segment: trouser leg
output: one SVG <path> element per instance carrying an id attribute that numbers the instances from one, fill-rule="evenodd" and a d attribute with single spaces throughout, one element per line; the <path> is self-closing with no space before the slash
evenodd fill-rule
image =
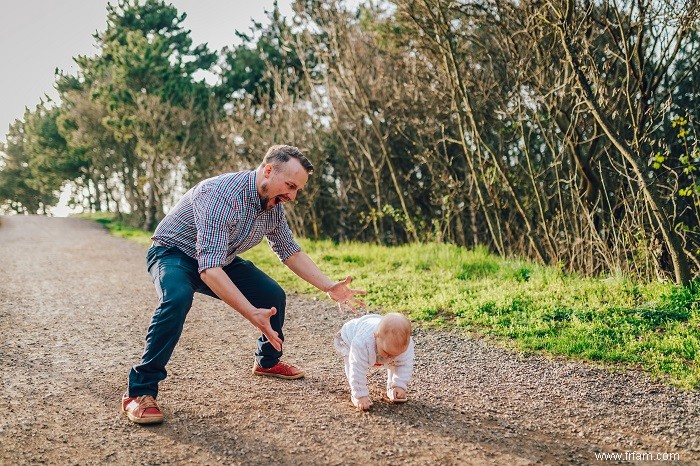
<path id="1" fill-rule="evenodd" d="M 157 397 L 158 383 L 167 377 L 166 366 L 181 335 L 185 320 L 193 301 L 193 295 L 198 282 L 197 262 L 186 255 L 176 248 L 152 247 L 147 254 L 148 269 L 159 297 L 159 303 L 153 314 L 147 333 L 144 351 L 140 363 L 132 367 L 129 376 L 128 396 L 152 395 Z"/>

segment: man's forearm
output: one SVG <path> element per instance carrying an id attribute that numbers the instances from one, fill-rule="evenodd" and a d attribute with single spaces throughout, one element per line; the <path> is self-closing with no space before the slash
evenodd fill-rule
<path id="1" fill-rule="evenodd" d="M 326 292 L 334 285 L 334 282 L 323 273 L 308 255 L 306 255 L 302 250 L 293 254 L 283 263 L 298 276 L 320 290 Z"/>
<path id="2" fill-rule="evenodd" d="M 203 281 L 219 298 L 238 312 L 265 335 L 274 348 L 281 352 L 283 342 L 276 331 L 271 326 L 270 318 L 278 311 L 274 308 L 267 309 L 254 307 L 231 280 L 221 267 L 207 269 L 200 273 L 200 276 Z"/>
<path id="3" fill-rule="evenodd" d="M 219 267 L 206 269 L 200 273 L 200 277 L 205 284 L 223 301 L 245 317 L 248 317 L 254 308 L 250 302 L 245 297 L 230 279 L 223 269 Z"/>

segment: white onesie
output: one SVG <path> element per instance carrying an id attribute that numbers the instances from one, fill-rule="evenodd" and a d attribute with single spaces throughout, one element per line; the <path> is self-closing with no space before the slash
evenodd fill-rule
<path id="1" fill-rule="evenodd" d="M 407 350 L 395 358 L 383 358 L 377 354 L 376 341 L 374 336 L 382 316 L 377 314 L 369 314 L 353 319 L 345 323 L 335 337 L 334 344 L 335 350 L 344 357 L 345 371 L 351 390 L 351 396 L 354 402 L 360 397 L 369 396 L 367 385 L 367 374 L 371 366 L 387 367 L 387 394 L 393 388 L 399 388 L 406 390 L 412 374 L 414 355 L 414 342 L 411 336 Z"/>

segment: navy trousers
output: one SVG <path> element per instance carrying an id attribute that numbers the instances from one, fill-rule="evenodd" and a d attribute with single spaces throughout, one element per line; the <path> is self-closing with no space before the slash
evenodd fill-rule
<path id="1" fill-rule="evenodd" d="M 129 374 L 128 396 L 152 395 L 156 398 L 158 391 L 158 383 L 167 377 L 166 366 L 181 335 L 186 317 L 192 305 L 194 293 L 197 292 L 218 298 L 200 278 L 197 261 L 191 258 L 175 247 L 152 246 L 147 253 L 147 267 L 159 298 L 159 303 L 153 314 L 147 334 L 144 352 L 139 364 L 133 366 Z M 260 308 L 276 307 L 277 313 L 270 318 L 272 328 L 278 333 L 280 338 L 284 340 L 282 329 L 285 315 L 286 295 L 283 289 L 271 278 L 255 266 L 252 262 L 236 257 L 233 262 L 223 268 L 232 281 L 253 306 Z M 265 336 L 261 335 L 257 342 L 255 357 L 259 365 L 266 368 L 271 367 L 278 362 L 282 354 L 271 345 Z"/>

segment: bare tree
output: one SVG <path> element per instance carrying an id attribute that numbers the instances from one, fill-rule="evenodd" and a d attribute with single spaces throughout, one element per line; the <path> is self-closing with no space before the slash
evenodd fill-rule
<path id="1" fill-rule="evenodd" d="M 662 96 L 659 87 L 663 80 L 672 71 L 675 57 L 698 19 L 700 12 L 696 1 L 674 2 L 656 1 L 602 2 L 601 7 L 604 14 L 593 16 L 593 6 L 586 8 L 572 0 L 561 2 L 546 2 L 541 10 L 541 20 L 550 24 L 556 31 L 580 92 L 578 96 L 588 109 L 603 133 L 623 158 L 644 198 L 648 210 L 662 236 L 672 262 L 676 282 L 687 285 L 692 277 L 682 240 L 674 228 L 674 215 L 662 202 L 655 184 L 649 181 L 645 167 L 650 155 L 650 143 L 655 127 L 664 116 Z M 609 42 L 610 57 L 623 63 L 626 71 L 622 85 L 617 91 L 627 104 L 619 114 L 608 113 L 599 91 L 601 82 L 598 77 L 604 73 L 597 65 L 591 41 L 580 33 L 593 21 L 601 21 Z"/>

